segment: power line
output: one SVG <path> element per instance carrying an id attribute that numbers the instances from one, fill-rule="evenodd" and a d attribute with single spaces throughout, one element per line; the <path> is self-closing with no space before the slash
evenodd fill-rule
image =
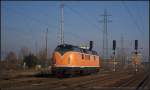
<path id="1" fill-rule="evenodd" d="M 143 38 L 143 34 L 144 34 L 140 28 L 140 27 L 137 22 L 134 18 L 134 17 L 127 5 L 126 5 L 124 1 L 122 1 L 122 3 L 125 8 L 127 12 L 131 18 L 133 22 L 137 28 L 137 29 L 141 34 Z"/>
<path id="2" fill-rule="evenodd" d="M 142 29 L 141 28 L 139 24 L 138 26 L 137 20 L 138 22 L 138 19 L 135 19 L 129 8 L 125 3 L 125 2 L 122 1 L 122 3 L 125 8 L 127 12 L 131 18 L 138 31 L 140 32 L 142 38 L 143 39 L 144 31 L 143 33 L 143 29 L 142 31 L 143 28 L 144 30 L 144 28 L 143 24 L 141 24 L 142 26 Z M 141 18 L 140 14 L 139 13 L 139 18 Z M 143 40 L 142 40 L 140 41 L 143 42 Z M 141 43 L 141 44 L 142 44 L 142 43 Z"/>
<path id="3" fill-rule="evenodd" d="M 84 15 L 79 12 L 73 8 L 66 5 L 68 9 L 75 13 L 77 15 L 83 20 L 91 26 L 98 29 L 95 29 L 99 31 L 99 27 L 95 24 L 90 21 L 87 16 Z"/>
<path id="4" fill-rule="evenodd" d="M 49 27 L 49 24 L 41 22 L 42 21 L 38 19 L 27 15 L 28 14 L 25 15 L 24 13 L 16 11 L 17 10 L 14 10 L 17 14 L 21 16 L 26 17 L 26 19 L 31 20 L 38 23 L 43 25 L 47 27 L 48 25 Z M 56 28 L 58 27 L 55 25 L 50 24 L 51 27 Z"/>
<path id="5" fill-rule="evenodd" d="M 68 33 L 72 35 L 80 40 L 82 40 L 82 38 L 85 40 L 89 40 L 85 38 L 84 38 L 77 34 L 71 33 L 73 32 L 65 31 L 63 32 Z"/>
<path id="6" fill-rule="evenodd" d="M 61 11 L 61 16 L 60 14 L 61 20 L 60 26 L 61 36 L 61 44 L 65 43 L 64 42 L 64 32 L 66 32 L 68 31 L 64 31 L 64 3 L 61 3 L 60 7 Z M 74 33 L 68 32 L 69 33 L 73 34 L 71 35 L 77 36 L 77 37 L 81 39 L 79 35 L 76 34 L 76 35 Z M 65 6 L 66 6 L 66 5 L 65 4 Z"/>
<path id="7" fill-rule="evenodd" d="M 139 18 L 141 23 L 140 24 L 143 30 L 144 30 L 144 24 L 141 13 L 140 14 L 139 10 L 137 10 L 138 12 L 138 14 L 137 14 Z"/>
<path id="8" fill-rule="evenodd" d="M 18 14 L 18 15 L 26 17 L 26 19 L 28 19 L 36 22 L 42 24 L 46 26 L 48 26 L 48 24 L 42 22 L 38 19 L 24 14 L 20 12 L 16 11 Z M 54 25 L 50 25 L 54 28 L 57 28 L 59 26 Z M 74 35 L 75 35 L 75 33 L 71 34 Z M 63 7 L 64 9 L 64 5 L 63 3 Z M 65 32 L 67 32 L 66 30 Z M 66 6 L 66 5 L 65 4 L 65 6 Z M 64 20 L 63 21 L 64 23 Z M 53 29 L 52 28 L 52 30 L 53 30 Z M 70 33 L 70 32 L 69 31 L 69 33 Z"/>
<path id="9" fill-rule="evenodd" d="M 15 10 L 16 13 L 15 14 L 22 16 L 29 20 L 39 23 L 43 25 L 48 26 L 48 24 L 41 22 L 42 21 L 38 19 L 23 13 L 24 12 L 19 12 Z M 74 38 L 78 38 L 81 39 L 81 37 L 80 36 L 76 34 L 71 32 L 72 35 L 76 37 Z M 59 26 L 54 25 L 50 25 L 54 28 L 57 28 Z M 66 30 L 65 32 L 67 32 Z M 69 31 L 68 33 L 70 33 Z M 53 29 L 52 28 L 52 30 L 53 30 Z M 27 33 L 27 35 L 28 35 L 28 34 Z"/>

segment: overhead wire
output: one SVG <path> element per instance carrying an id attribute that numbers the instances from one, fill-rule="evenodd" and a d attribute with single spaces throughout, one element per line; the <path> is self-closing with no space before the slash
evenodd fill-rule
<path id="1" fill-rule="evenodd" d="M 43 25 L 47 27 L 49 26 L 49 24 L 41 22 L 40 20 L 31 16 L 26 15 L 28 14 L 25 15 L 24 13 L 20 12 L 19 12 L 15 10 L 15 11 L 18 15 L 26 17 L 26 19 L 28 19 L 38 23 Z M 56 28 L 57 26 L 50 24 L 51 27 Z"/>
<path id="2" fill-rule="evenodd" d="M 128 7 L 125 3 L 123 0 L 122 3 L 130 17 L 131 17 L 131 19 L 137 28 L 137 29 L 140 33 L 142 37 L 144 33 L 143 32 L 141 29 L 141 28 L 138 24 L 136 20 L 135 20 L 133 15 Z"/>
<path id="3" fill-rule="evenodd" d="M 138 14 L 137 14 L 140 20 L 138 21 L 141 22 L 140 24 L 143 30 L 144 30 L 144 24 L 141 13 L 140 14 L 140 9 L 137 8 L 137 10 Z"/>
<path id="4" fill-rule="evenodd" d="M 29 16 L 17 11 L 15 11 L 18 15 L 26 17 L 26 19 L 28 19 L 41 24 L 47 26 L 49 25 L 40 21 L 40 20 L 33 17 Z M 82 40 L 82 38 L 78 35 L 74 33 L 67 31 L 64 32 L 72 34 L 75 38 L 79 38 L 77 39 Z M 57 29 L 59 28 L 55 25 L 50 25 L 54 27 L 51 27 Z M 53 29 L 52 28 L 52 30 L 53 30 Z"/>
<path id="5" fill-rule="evenodd" d="M 75 9 L 69 6 L 70 5 L 65 5 L 68 9 L 77 15 L 84 21 L 92 27 L 96 28 L 98 29 L 95 29 L 99 31 L 100 29 L 97 25 L 91 22 L 88 17 L 82 14 Z"/>
<path id="6" fill-rule="evenodd" d="M 46 23 L 40 22 L 42 21 L 36 18 L 23 13 L 24 12 L 19 12 L 15 10 L 14 9 L 15 13 L 15 14 L 25 17 L 26 17 L 26 19 L 36 22 L 43 25 L 47 27 L 49 25 Z M 80 40 L 82 40 L 81 36 L 71 32 L 65 31 L 67 33 L 73 34 L 71 35 L 74 36 L 74 37 L 79 39 Z M 57 28 L 57 29 L 59 28 L 55 25 L 50 25 L 54 27 L 52 28 Z M 82 15 L 79 15 L 81 18 L 85 16 Z M 86 17 L 85 19 L 84 19 L 86 23 L 87 21 Z M 88 41 L 88 39 L 84 39 L 86 38 L 83 39 Z M 96 27 L 94 25 L 93 23 L 93 27 Z M 90 22 L 89 24 L 91 25 Z M 76 12 L 76 11 L 75 10 L 75 12 Z M 77 11 L 77 13 L 78 13 L 78 12 Z M 45 15 L 45 14 L 44 13 L 44 15 Z M 89 22 L 89 21 L 88 20 L 88 22 Z M 82 42 L 83 41 L 81 41 L 81 42 Z"/>
<path id="7" fill-rule="evenodd" d="M 144 29 L 144 25 L 143 24 L 145 23 L 143 23 L 139 25 L 138 26 L 138 22 L 139 18 L 141 19 L 141 14 L 138 14 L 139 17 L 138 19 L 135 19 L 129 8 L 125 3 L 123 0 L 122 3 L 130 17 L 131 17 L 131 19 L 137 28 L 138 32 L 139 31 L 141 35 L 141 47 L 143 44 L 143 39 L 144 41 L 143 35 L 144 37 L 144 31 L 143 33 Z M 142 21 L 143 20 L 141 20 L 141 21 Z M 143 29 L 143 30 L 142 31 L 142 29 Z"/>
<path id="8" fill-rule="evenodd" d="M 72 33 L 74 32 L 67 31 L 63 31 L 70 34 L 77 38 L 79 38 L 81 41 L 83 39 L 88 41 L 88 39 L 84 38 L 77 34 Z"/>

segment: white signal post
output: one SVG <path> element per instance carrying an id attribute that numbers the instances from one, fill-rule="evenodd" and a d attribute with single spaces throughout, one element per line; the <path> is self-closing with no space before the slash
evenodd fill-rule
<path id="1" fill-rule="evenodd" d="M 115 73 L 116 69 L 116 64 L 115 55 L 115 51 L 114 49 L 114 53 L 113 62 L 113 70 Z"/>

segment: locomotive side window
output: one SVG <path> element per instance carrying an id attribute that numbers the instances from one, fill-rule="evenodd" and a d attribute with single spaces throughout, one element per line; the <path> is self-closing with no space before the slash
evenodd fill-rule
<path id="1" fill-rule="evenodd" d="M 88 58 L 86 54 L 85 57 L 86 61 Z"/>
<path id="2" fill-rule="evenodd" d="M 94 61 L 96 59 L 94 55 Z"/>
<path id="3" fill-rule="evenodd" d="M 82 54 L 82 59 L 84 59 L 84 54 Z"/>
<path id="4" fill-rule="evenodd" d="M 87 54 L 88 54 L 88 50 L 84 49 L 83 48 L 83 52 Z"/>
<path id="5" fill-rule="evenodd" d="M 90 55 L 87 55 L 87 60 L 90 60 Z"/>
<path id="6" fill-rule="evenodd" d="M 94 55 L 98 55 L 96 51 L 92 51 L 93 56 Z"/>

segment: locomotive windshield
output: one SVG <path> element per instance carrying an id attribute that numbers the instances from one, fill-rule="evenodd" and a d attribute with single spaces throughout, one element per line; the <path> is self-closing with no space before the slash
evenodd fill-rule
<path id="1" fill-rule="evenodd" d="M 60 45 L 56 47 L 55 51 L 56 51 L 60 53 L 62 54 L 60 55 L 62 55 L 67 52 L 70 51 L 80 52 L 84 53 L 89 54 L 97 55 L 97 52 L 95 51 L 91 51 L 87 49 L 82 49 L 76 46 L 65 44 L 61 45 Z"/>
<path id="2" fill-rule="evenodd" d="M 74 46 L 70 45 L 60 45 L 54 50 L 59 52 L 63 55 L 65 52 L 70 51 L 80 51 L 80 49 Z"/>

